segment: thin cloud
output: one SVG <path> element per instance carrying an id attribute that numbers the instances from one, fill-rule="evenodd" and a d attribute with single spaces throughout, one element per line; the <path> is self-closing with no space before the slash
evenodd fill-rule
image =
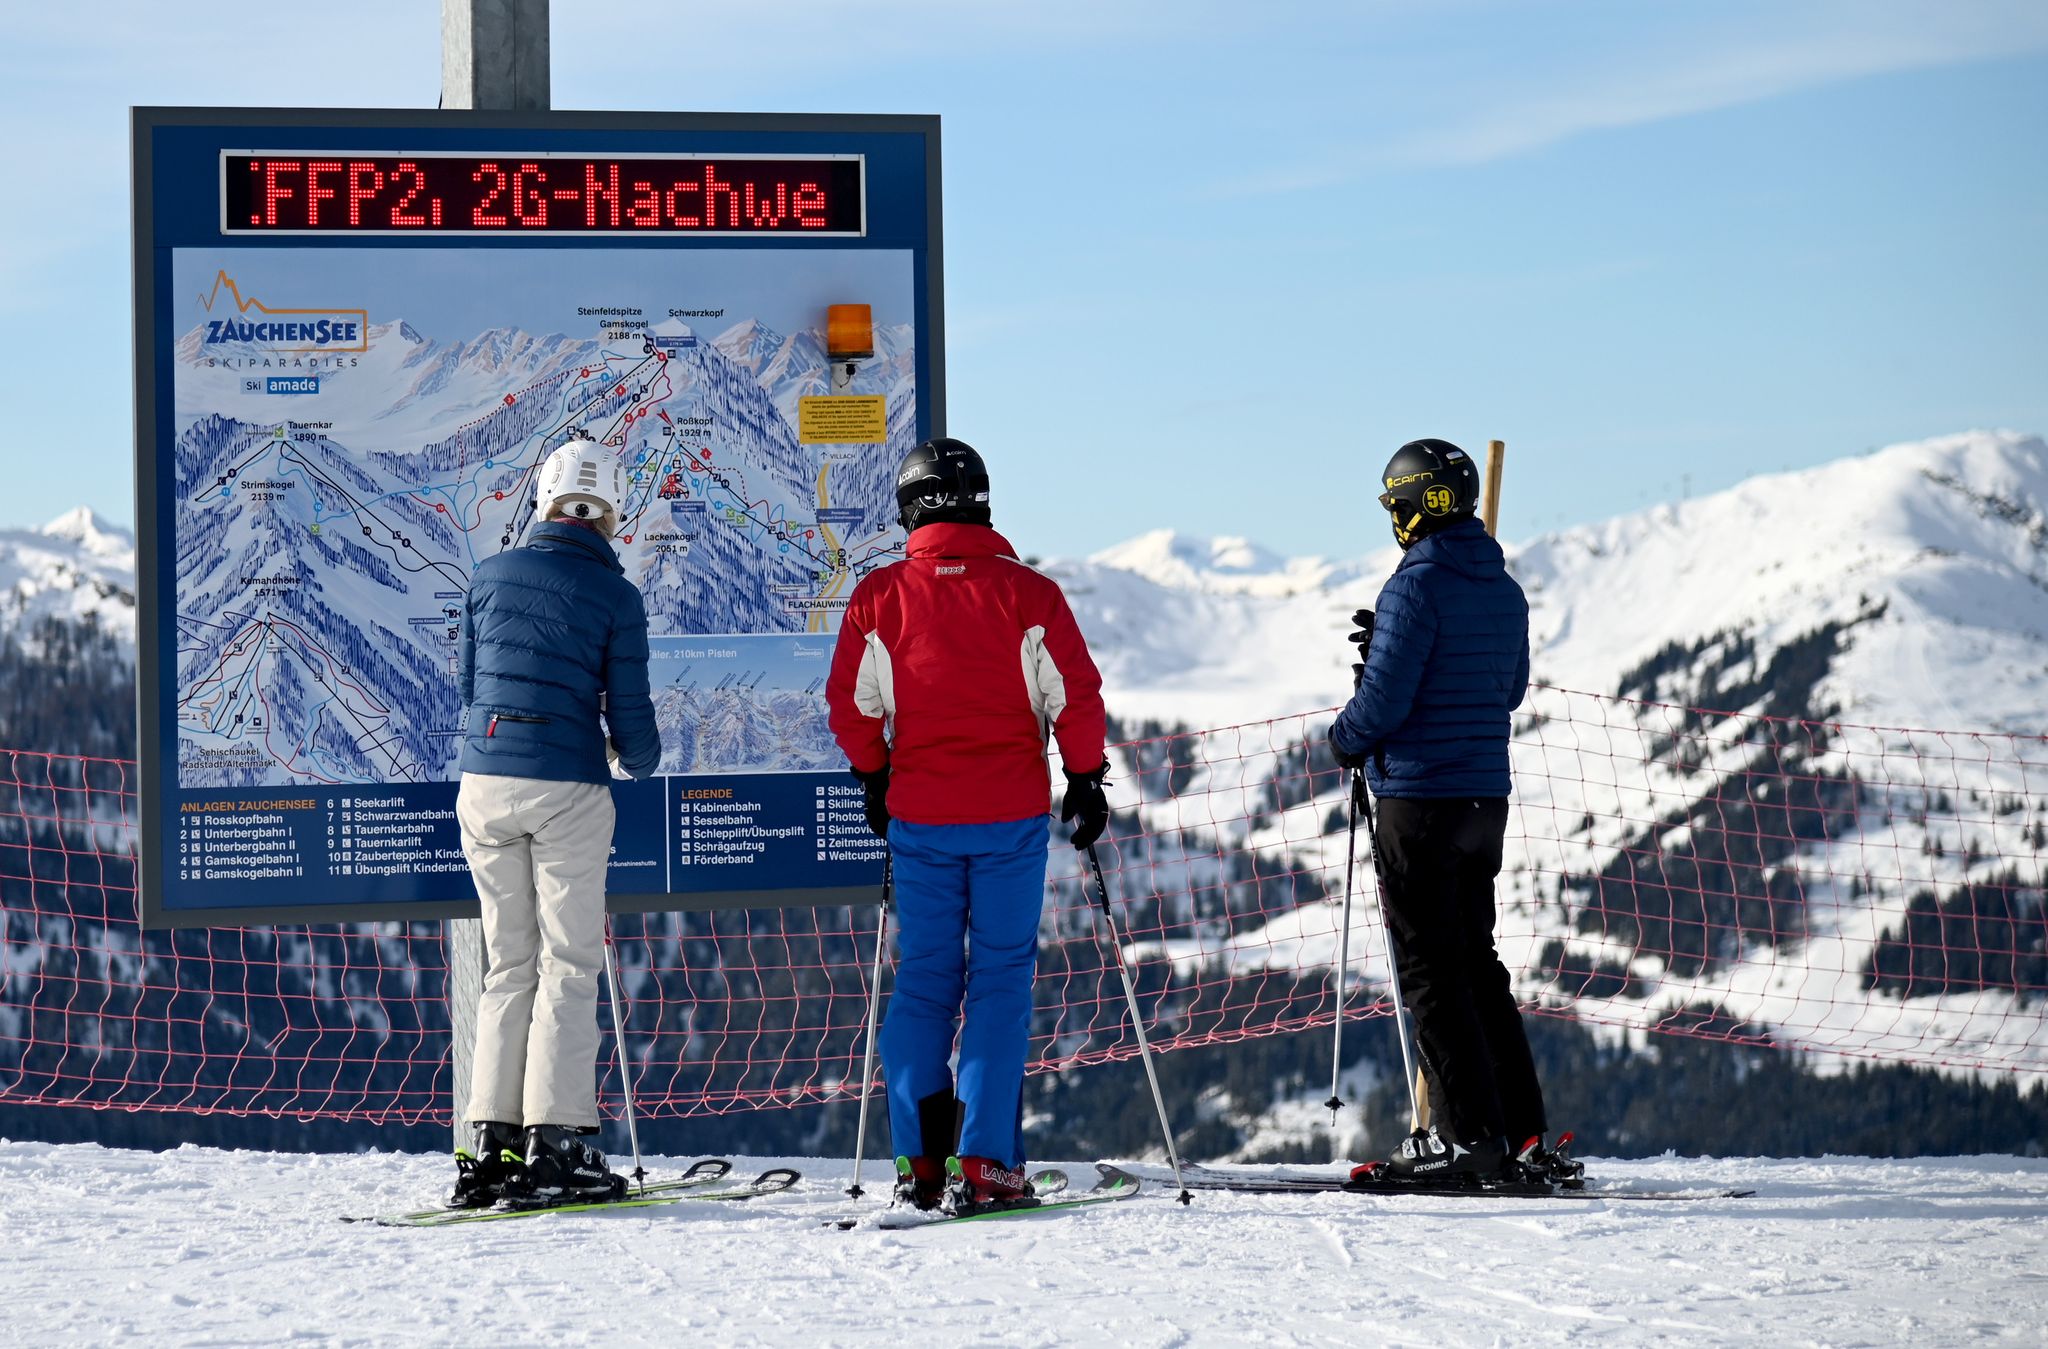
<path id="1" fill-rule="evenodd" d="M 1881 30 L 1815 32 L 1773 42 L 1746 42 L 1659 59 L 1634 56 L 1627 69 L 1603 72 L 1560 70 L 1552 87 L 1502 95 L 1497 88 L 1467 90 L 1448 103 L 1477 111 L 1454 120 L 1403 132 L 1361 150 L 1321 161 L 1284 167 L 1219 184 L 1213 195 L 1228 197 L 1292 192 L 1332 186 L 1373 171 L 1478 165 L 1528 153 L 1585 134 L 1692 116 L 1871 76 L 2025 55 L 2048 48 L 2048 6 L 1980 8 L 1959 5 L 1927 10 Z"/>
<path id="2" fill-rule="evenodd" d="M 1604 87 L 1540 98 L 1389 147 L 1389 161 L 1417 165 L 1456 165 L 1482 163 L 1533 150 L 1580 134 L 1672 119 L 1778 97 L 1801 90 L 1887 73 L 1965 63 L 2018 54 L 2048 45 L 2048 24 L 2036 23 L 2024 44 L 2006 36 L 1970 31 L 1939 34 L 1919 32 L 1861 35 L 1824 34 L 1782 45 L 1716 53 L 1672 68 L 1623 76 Z"/>

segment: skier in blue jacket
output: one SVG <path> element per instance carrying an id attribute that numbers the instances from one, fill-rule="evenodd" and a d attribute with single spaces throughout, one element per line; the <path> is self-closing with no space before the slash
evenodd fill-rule
<path id="1" fill-rule="evenodd" d="M 1505 569 L 1503 552 L 1476 515 L 1480 481 L 1471 457 L 1447 441 L 1426 438 L 1403 445 L 1384 469 L 1381 500 L 1405 556 L 1381 591 L 1377 613 L 1359 612 L 1361 656 L 1355 693 L 1332 727 L 1332 743 L 1341 765 L 1363 769 L 1379 802 L 1375 837 L 1382 873 L 1384 907 L 1430 1093 L 1435 1126 L 1413 1132 L 1389 1163 L 1359 1168 L 1380 1177 L 1508 1176 L 1544 1166 L 1544 1102 L 1508 973 L 1494 949 L 1494 880 L 1501 866 L 1511 781 L 1508 748 L 1511 714 L 1525 696 L 1529 677 L 1528 606 L 1522 590 Z"/>
<path id="2" fill-rule="evenodd" d="M 661 746 L 649 692 L 647 624 L 643 601 L 611 547 L 625 499 L 625 478 L 615 452 L 579 437 L 559 446 L 540 467 L 535 497 L 536 520 L 523 546 L 485 559 L 474 574 L 463 617 L 458 668 L 464 732 L 457 814 L 481 906 L 488 959 L 468 1102 L 475 1146 L 459 1153 L 454 1204 L 528 1206 L 623 1196 L 625 1185 L 585 1136 L 596 1133 L 597 982 L 603 963 L 606 876 L 615 819 L 610 779 L 650 776 L 659 765 Z"/>

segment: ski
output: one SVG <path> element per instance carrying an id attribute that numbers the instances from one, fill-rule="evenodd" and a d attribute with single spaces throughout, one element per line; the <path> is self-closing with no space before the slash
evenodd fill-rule
<path id="1" fill-rule="evenodd" d="M 1061 1211 L 1128 1198 L 1138 1193 L 1142 1184 L 1139 1178 L 1108 1163 L 1098 1163 L 1099 1181 L 1087 1191 L 1070 1192 L 1070 1179 L 1063 1171 L 1047 1170 L 1032 1175 L 1033 1195 L 1029 1198 L 980 1206 L 965 1212 L 949 1213 L 942 1210 L 929 1211 L 886 1209 L 876 1217 L 871 1226 L 889 1232 L 964 1222 L 983 1221 Z M 861 1227 L 865 1221 L 856 1215 L 831 1220 L 825 1225 L 843 1231 Z"/>
<path id="2" fill-rule="evenodd" d="M 644 1209 L 689 1202 L 725 1202 L 742 1201 L 789 1190 L 802 1178 L 797 1171 L 787 1168 L 772 1168 L 752 1180 L 729 1188 L 713 1189 L 658 1182 L 643 1192 L 633 1192 L 622 1198 L 512 1209 L 495 1208 L 435 1212 L 424 1216 L 392 1215 L 373 1220 L 380 1226 L 417 1227 L 440 1227 L 531 1218 L 565 1213 L 592 1213 L 617 1209 Z"/>
<path id="3" fill-rule="evenodd" d="M 678 1177 L 649 1183 L 626 1196 L 632 1198 L 647 1194 L 663 1194 L 705 1186 L 723 1179 L 732 1170 L 732 1162 L 722 1158 L 707 1158 L 695 1162 Z M 342 1222 L 372 1222 L 383 1224 L 421 1225 L 423 1221 L 486 1211 L 473 1208 L 444 1205 L 400 1214 L 382 1215 L 344 1215 Z"/>
<path id="4" fill-rule="evenodd" d="M 1066 1172 L 1055 1169 L 1046 1169 L 1032 1174 L 1030 1180 L 1035 1199 L 1042 1200 L 1047 1197 L 1064 1193 L 1071 1184 Z M 851 1230 L 861 1225 L 864 1219 L 855 1215 L 826 1220 L 824 1225 L 841 1230 Z M 929 1212 L 913 1211 L 916 1222 L 909 1225 L 923 1225 L 943 1219 L 946 1215 L 939 1210 Z"/>
<path id="5" fill-rule="evenodd" d="M 1465 1187 L 1439 1183 L 1348 1181 L 1332 1187 L 1338 1193 L 1378 1196 L 1421 1194 L 1435 1197 L 1645 1201 L 1654 1202 L 1684 1202 L 1750 1198 L 1757 1193 L 1752 1189 L 1726 1189 L 1711 1191 L 1661 1191 L 1590 1187 L 1574 1189 L 1556 1187 L 1543 1182 Z"/>
<path id="6" fill-rule="evenodd" d="M 1352 1181 L 1348 1176 L 1278 1173 L 1237 1174 L 1196 1166 L 1183 1166 L 1182 1177 L 1188 1188 L 1264 1194 L 1309 1193 L 1339 1193 L 1375 1196 L 1418 1196 L 1464 1198 L 1519 1198 L 1679 1202 L 1750 1198 L 1758 1192 L 1752 1189 L 1724 1189 L 1709 1191 L 1662 1191 L 1593 1187 L 1566 1189 L 1540 1183 L 1469 1185 L 1424 1181 Z"/>

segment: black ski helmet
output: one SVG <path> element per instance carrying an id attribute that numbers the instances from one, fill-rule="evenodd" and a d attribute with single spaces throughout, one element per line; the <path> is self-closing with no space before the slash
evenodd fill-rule
<path id="1" fill-rule="evenodd" d="M 927 524 L 945 522 L 990 524 L 989 477 L 983 460 L 969 444 L 957 439 L 941 437 L 919 444 L 904 457 L 896 476 L 896 497 L 899 507 L 899 521 L 907 531 Z"/>
<path id="2" fill-rule="evenodd" d="M 1384 490 L 1378 501 L 1391 515 L 1394 535 L 1404 551 L 1421 538 L 1477 512 L 1481 485 L 1476 465 L 1462 449 L 1444 439 L 1426 438 L 1405 443 L 1391 458 L 1382 474 Z"/>

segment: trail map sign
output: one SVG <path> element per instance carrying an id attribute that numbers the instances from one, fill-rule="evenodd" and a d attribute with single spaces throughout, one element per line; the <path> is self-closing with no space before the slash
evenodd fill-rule
<path id="1" fill-rule="evenodd" d="M 616 546 L 646 600 L 663 758 L 658 778 L 617 785 L 612 906 L 648 909 L 833 903 L 871 896 L 882 858 L 827 726 L 822 691 L 839 615 L 860 576 L 902 554 L 891 477 L 900 454 L 944 425 L 937 118 L 136 109 L 133 122 L 141 706 L 142 912 L 145 926 L 463 916 L 476 910 L 454 816 L 460 746 L 455 652 L 473 567 L 527 537 L 536 469 L 552 447 L 579 430 L 617 452 L 633 486 Z M 827 308 L 869 305 L 874 352 L 833 392 L 825 342 Z"/>

